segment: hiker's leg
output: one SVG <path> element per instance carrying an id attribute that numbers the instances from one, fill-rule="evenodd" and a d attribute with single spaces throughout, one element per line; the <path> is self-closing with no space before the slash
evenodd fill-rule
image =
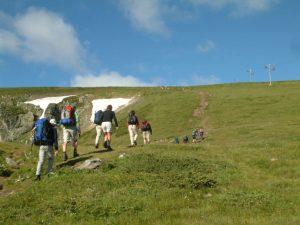
<path id="1" fill-rule="evenodd" d="M 147 131 L 146 134 L 146 139 L 148 145 L 150 142 L 150 131 Z"/>
<path id="2" fill-rule="evenodd" d="M 95 146 L 98 146 L 99 145 L 99 141 L 102 134 L 102 129 L 100 125 L 96 125 L 96 134 L 97 132 L 95 142 Z"/>
<path id="3" fill-rule="evenodd" d="M 44 161 L 45 155 L 45 148 L 47 148 L 47 146 L 42 146 L 44 145 L 40 146 L 39 151 L 39 160 L 37 166 L 36 175 L 38 175 L 36 176 L 41 175 L 42 166 Z"/>
<path id="4" fill-rule="evenodd" d="M 67 145 L 70 135 L 70 134 L 66 128 L 63 128 L 63 146 L 62 144 L 63 149 L 63 153 L 66 153 Z"/>
<path id="5" fill-rule="evenodd" d="M 146 132 L 144 131 L 142 133 L 144 145 L 145 144 L 147 143 L 146 136 Z"/>
<path id="6" fill-rule="evenodd" d="M 136 141 L 138 136 L 137 127 L 135 124 L 133 127 L 133 133 L 134 137 L 133 138 L 135 143 Z"/>
<path id="7" fill-rule="evenodd" d="M 129 125 L 128 128 L 128 130 L 130 138 L 130 144 L 133 145 L 134 145 L 134 137 L 132 129 L 132 125 Z"/>
<path id="8" fill-rule="evenodd" d="M 54 157 L 53 146 L 47 146 L 48 148 L 47 152 L 48 158 L 48 162 L 47 173 L 49 173 L 53 171 L 53 165 Z"/>

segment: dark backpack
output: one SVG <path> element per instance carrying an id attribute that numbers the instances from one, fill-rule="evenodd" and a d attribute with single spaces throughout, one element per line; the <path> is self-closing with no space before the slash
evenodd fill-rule
<path id="1" fill-rule="evenodd" d="M 101 125 L 103 121 L 103 112 L 104 111 L 100 110 L 96 112 L 95 115 L 94 120 L 94 124 Z"/>
<path id="2" fill-rule="evenodd" d="M 36 145 L 40 146 L 41 145 L 49 145 L 53 144 L 54 140 L 54 133 L 53 128 L 48 119 L 44 118 L 37 120 L 35 124 L 35 130 L 33 143 Z"/>
<path id="3" fill-rule="evenodd" d="M 147 123 L 142 123 L 141 128 L 142 131 L 149 131 L 150 129 L 150 125 L 147 121 Z"/>
<path id="4" fill-rule="evenodd" d="M 137 122 L 137 117 L 131 113 L 129 113 L 128 122 L 128 124 L 132 125 L 136 125 L 138 121 Z"/>
<path id="5" fill-rule="evenodd" d="M 70 105 L 66 105 L 63 109 L 61 115 L 61 117 L 60 124 L 65 125 L 74 125 L 75 123 L 75 112 L 74 108 Z"/>

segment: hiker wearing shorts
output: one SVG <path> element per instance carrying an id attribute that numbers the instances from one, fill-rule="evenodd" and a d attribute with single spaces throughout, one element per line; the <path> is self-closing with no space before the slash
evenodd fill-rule
<path id="1" fill-rule="evenodd" d="M 65 106 L 62 112 L 62 116 L 61 123 L 63 126 L 63 159 L 65 162 L 68 158 L 66 151 L 68 142 L 72 143 L 73 149 L 73 156 L 74 158 L 79 156 L 77 149 L 78 146 L 77 139 L 81 132 L 80 133 L 79 117 L 76 109 L 76 105 L 74 103 L 73 105 L 69 105 Z M 69 123 L 68 119 L 69 120 L 71 121 Z"/>
<path id="2" fill-rule="evenodd" d="M 144 142 L 144 144 L 149 144 L 150 142 L 150 135 L 152 135 L 152 129 L 150 123 L 146 120 L 145 119 L 142 123 L 141 128 L 142 133 Z"/>
<path id="3" fill-rule="evenodd" d="M 57 156 L 58 150 L 57 131 L 56 127 L 56 123 L 55 119 L 51 119 L 50 122 L 45 121 L 46 123 L 50 123 L 50 127 L 47 129 L 50 134 L 47 140 L 40 141 L 40 142 L 35 144 L 40 145 L 39 152 L 39 158 L 36 171 L 36 176 L 35 180 L 41 180 L 41 172 L 43 163 L 47 155 L 48 157 L 47 174 L 51 173 L 53 169 L 54 154 L 53 149 L 53 145 L 55 149 L 55 153 Z M 37 138 L 35 136 L 35 142 L 37 142 Z M 34 131 L 35 132 L 37 132 L 35 126 Z"/>
<path id="4" fill-rule="evenodd" d="M 129 114 L 127 124 L 130 140 L 130 146 L 128 147 L 133 147 L 137 145 L 138 130 L 139 126 L 139 122 L 134 110 L 132 110 Z"/>
<path id="5" fill-rule="evenodd" d="M 108 105 L 106 110 L 103 113 L 103 119 L 101 127 L 103 131 L 104 135 L 104 147 L 108 149 L 106 150 L 112 150 L 110 143 L 111 144 L 112 125 L 112 120 L 114 120 L 115 125 L 118 130 L 118 124 L 116 116 L 114 111 L 112 111 L 112 105 Z"/>
<path id="6" fill-rule="evenodd" d="M 97 111 L 94 115 L 94 121 L 93 121 L 95 125 L 96 131 L 95 148 L 98 149 L 99 147 L 99 142 L 100 138 L 103 133 L 102 127 L 101 124 L 102 126 L 103 116 L 103 112 L 104 111 L 101 110 Z"/>

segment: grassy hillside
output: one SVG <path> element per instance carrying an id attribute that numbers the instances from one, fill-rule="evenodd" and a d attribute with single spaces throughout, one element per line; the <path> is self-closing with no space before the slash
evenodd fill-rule
<path id="1" fill-rule="evenodd" d="M 49 177 L 43 176 L 42 182 L 33 182 L 38 150 L 14 143 L 0 143 L 0 156 L 9 155 L 20 162 L 20 169 L 15 169 L 10 178 L 0 178 L 0 183 L 4 183 L 4 190 L 0 191 L 0 223 L 7 224 L 231 224 L 300 224 L 299 211 L 300 195 L 300 152 L 300 116 L 299 112 L 300 82 L 276 82 L 271 88 L 263 84 L 233 84 L 163 90 L 159 88 L 112 88 L 78 89 L 32 89 L 20 90 L 1 89 L 0 94 L 16 93 L 21 94 L 25 91 L 32 96 L 48 96 L 52 94 L 91 94 L 108 97 L 139 96 L 138 102 L 117 114 L 120 121 L 120 129 L 113 135 L 113 146 L 115 150 L 111 152 L 96 153 L 93 146 L 95 131 L 91 130 L 81 136 L 79 150 L 81 157 L 64 164 L 61 160 L 61 155 L 55 160 L 58 167 L 55 174 Z M 153 125 L 153 141 L 150 145 L 127 148 L 129 140 L 125 124 L 127 113 L 131 108 L 135 109 L 139 117 L 148 119 Z M 168 142 L 175 136 L 191 135 L 192 129 L 203 125 L 209 136 L 200 144 L 173 144 Z M 100 169 L 93 171 L 74 171 L 71 166 L 90 157 L 98 157 L 104 161 Z M 125 152 L 127 157 L 119 160 L 118 155 Z M 142 143 L 141 134 L 137 143 Z"/>

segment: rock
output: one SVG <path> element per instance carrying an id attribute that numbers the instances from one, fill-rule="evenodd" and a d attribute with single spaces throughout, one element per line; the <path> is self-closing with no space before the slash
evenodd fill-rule
<path id="1" fill-rule="evenodd" d="M 271 158 L 270 161 L 273 162 L 279 160 L 276 158 Z"/>
<path id="2" fill-rule="evenodd" d="M 5 160 L 8 166 L 12 168 L 19 168 L 18 164 L 12 159 L 8 157 L 6 157 Z"/>
<path id="3" fill-rule="evenodd" d="M 88 159 L 86 160 L 81 164 L 77 166 L 75 166 L 75 169 L 80 170 L 85 169 L 89 169 L 89 170 L 98 168 L 102 163 L 102 161 L 98 158 L 94 158 L 92 159 Z"/>
<path id="4" fill-rule="evenodd" d="M 124 153 L 123 153 L 119 155 L 119 159 L 121 159 L 125 158 L 126 154 Z"/>

